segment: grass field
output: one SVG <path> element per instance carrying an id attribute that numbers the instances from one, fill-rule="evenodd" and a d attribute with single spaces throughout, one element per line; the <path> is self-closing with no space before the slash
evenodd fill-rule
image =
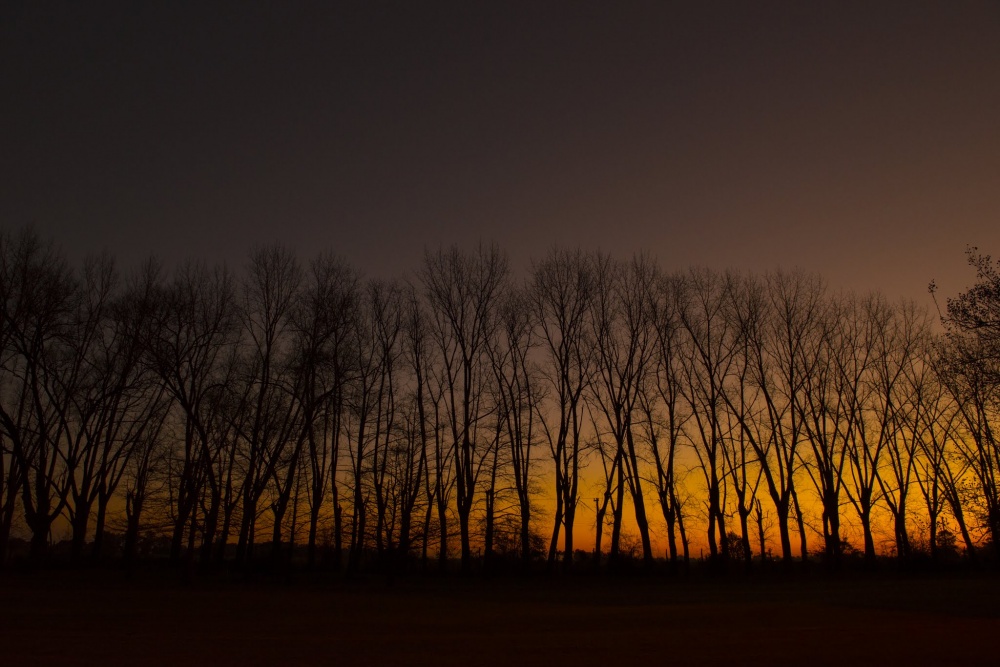
<path id="1" fill-rule="evenodd" d="M 57 571 L 0 575 L 0 665 L 824 665 L 944 665 L 997 664 L 1000 629 L 1000 579 L 990 576 L 824 578 L 799 576 L 751 580 L 674 580 L 657 578 L 461 579 L 334 580 L 236 581 L 216 578 L 183 583 L 169 573 L 145 573 L 127 578 L 121 573 Z"/>

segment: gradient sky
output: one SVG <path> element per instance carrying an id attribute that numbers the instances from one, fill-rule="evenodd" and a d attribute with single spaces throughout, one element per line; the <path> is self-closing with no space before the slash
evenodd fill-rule
<path id="1" fill-rule="evenodd" d="M 821 272 L 834 287 L 873 288 L 926 302 L 926 284 L 936 277 L 944 294 L 957 293 L 973 280 L 962 253 L 969 244 L 1000 254 L 1000 2 L 906 2 L 559 3 L 315 3 L 227 3 L 41 2 L 4 3 L 0 15 L 0 225 L 9 230 L 30 222 L 58 239 L 73 256 L 106 248 L 128 263 L 154 252 L 170 263 L 189 255 L 239 265 L 252 244 L 281 240 L 305 256 L 324 248 L 345 256 L 371 276 L 397 275 L 420 264 L 423 246 L 496 240 L 520 267 L 555 243 L 627 254 L 649 250 L 668 266 L 800 267 Z"/>

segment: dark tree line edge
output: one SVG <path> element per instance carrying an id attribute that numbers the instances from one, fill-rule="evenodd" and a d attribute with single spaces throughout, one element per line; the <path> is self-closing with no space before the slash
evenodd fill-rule
<path id="1" fill-rule="evenodd" d="M 171 562 L 246 565 L 256 560 L 341 568 L 445 567 L 456 555 L 463 570 L 503 563 L 529 567 L 534 560 L 570 570 L 582 555 L 613 568 L 628 559 L 652 566 L 656 541 L 673 567 L 693 559 L 692 544 L 704 544 L 712 562 L 818 558 L 836 565 L 850 552 L 872 563 L 878 556 L 982 559 L 1000 532 L 1000 451 L 994 431 L 1000 405 L 1000 274 L 990 256 L 968 251 L 978 281 L 968 291 L 948 300 L 938 322 L 912 303 L 891 301 L 879 294 L 832 293 L 818 276 L 798 271 L 752 274 L 701 269 L 667 272 L 646 254 L 623 260 L 597 252 L 554 248 L 517 277 L 497 246 L 427 250 L 421 268 L 407 280 L 366 280 L 344 260 L 324 253 L 305 263 L 281 245 L 255 248 L 240 272 L 188 261 L 167 270 L 152 259 L 124 274 L 106 254 L 72 267 L 54 242 L 27 228 L 0 236 L 0 562 L 11 560 L 18 531 L 28 537 L 24 558 L 38 563 L 51 557 L 54 530 L 69 534 L 65 557 L 74 561 L 113 556 L 132 562 L 162 544 Z M 579 551 L 574 538 L 582 517 L 596 536 L 592 555 Z M 881 521 L 891 538 L 877 544 Z"/>

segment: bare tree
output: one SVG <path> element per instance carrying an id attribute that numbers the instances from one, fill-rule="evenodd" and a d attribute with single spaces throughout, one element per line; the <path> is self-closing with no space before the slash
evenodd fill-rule
<path id="1" fill-rule="evenodd" d="M 530 535 L 533 449 L 535 444 L 538 413 L 542 396 L 540 381 L 529 360 L 537 344 L 536 337 L 535 315 L 526 291 L 512 289 L 506 296 L 499 309 L 499 322 L 494 343 L 490 349 L 491 359 L 498 390 L 497 413 L 499 427 L 505 438 L 519 514 L 519 538 L 522 564 L 526 569 L 531 559 Z"/>
<path id="2" fill-rule="evenodd" d="M 581 400 L 594 372 L 595 351 L 588 321 L 595 293 L 593 260 L 581 252 L 553 249 L 546 258 L 534 266 L 530 293 L 541 334 L 544 376 L 551 390 L 547 394 L 555 404 L 552 408 L 555 416 L 548 416 L 548 409 L 540 413 L 544 433 L 554 464 L 555 515 L 548 557 L 550 565 L 555 561 L 560 529 L 564 527 L 564 555 L 567 567 L 571 567 L 574 541 L 573 530 L 579 496 L 579 477 L 583 444 L 583 405 Z"/>
<path id="3" fill-rule="evenodd" d="M 378 445 L 376 423 L 383 413 L 379 389 L 384 386 L 382 347 L 378 344 L 377 335 L 378 327 L 376 310 L 372 302 L 372 288 L 371 283 L 365 291 L 360 309 L 354 323 L 349 344 L 354 373 L 346 389 L 345 435 L 347 439 L 347 451 L 351 474 L 350 481 L 352 494 L 351 511 L 351 526 L 348 567 L 353 571 L 358 569 L 364 556 L 366 533 L 370 502 L 372 464 L 371 459 L 371 448 Z"/>
<path id="4" fill-rule="evenodd" d="M 79 448 L 79 463 L 73 485 L 73 555 L 78 558 L 84 545 L 91 508 L 97 504 L 93 556 L 99 557 L 102 551 L 109 506 L 136 448 L 157 437 L 166 409 L 163 386 L 144 362 L 145 350 L 143 344 L 151 318 L 158 270 L 149 262 L 120 294 L 118 289 L 117 278 L 110 258 L 104 257 L 85 263 L 84 275 L 88 294 L 88 309 L 99 320 L 90 345 L 87 380 L 73 401 L 80 437 L 86 442 Z"/>
<path id="5" fill-rule="evenodd" d="M 75 462 L 69 435 L 69 406 L 83 367 L 81 357 L 72 351 L 80 333 L 73 317 L 79 305 L 78 285 L 66 261 L 51 242 L 43 242 L 34 230 L 27 228 L 15 237 L 6 237 L 3 244 L 2 282 L 4 293 L 2 323 L 5 344 L 0 419 L 6 448 L 10 453 L 8 483 L 18 483 L 24 519 L 31 531 L 31 557 L 38 560 L 46 554 L 51 526 L 67 506 Z"/>
<path id="6" fill-rule="evenodd" d="M 724 435 L 725 384 L 734 360 L 736 331 L 727 310 L 732 302 L 729 296 L 735 277 L 730 274 L 720 275 L 707 270 L 693 269 L 685 275 L 681 284 L 679 317 L 691 346 L 690 355 L 685 355 L 682 366 L 682 393 L 691 413 L 691 441 L 707 491 L 708 528 L 707 532 L 709 551 L 712 558 L 727 558 L 724 506 L 722 500 L 725 477 L 721 448 Z"/>
<path id="7" fill-rule="evenodd" d="M 400 513 L 398 548 L 400 559 L 404 560 L 409 557 L 413 538 L 414 519 L 430 475 L 428 458 L 430 437 L 428 431 L 428 369 L 431 359 L 429 335 L 425 312 L 416 290 L 412 285 L 408 285 L 403 295 L 402 332 L 403 355 L 413 379 L 406 419 L 404 446 L 399 451 L 397 472 Z M 429 526 L 425 524 L 423 531 L 423 542 L 426 546 Z M 427 517 L 430 516 L 431 500 L 428 496 L 426 500 Z"/>
<path id="8" fill-rule="evenodd" d="M 456 247 L 427 253 L 421 276 L 433 323 L 433 328 L 443 367 L 445 404 L 450 435 L 456 447 L 455 458 L 456 505 L 459 521 L 463 571 L 468 571 L 471 565 L 470 517 L 476 494 L 477 479 L 487 444 L 481 432 L 490 406 L 484 404 L 485 386 L 490 374 L 487 349 L 495 324 L 494 308 L 506 285 L 508 267 L 506 258 L 497 247 L 480 246 L 471 253 L 463 253 Z"/>
<path id="9" fill-rule="evenodd" d="M 21 478 L 23 471 L 9 435 L 8 421 L 13 422 L 12 406 L 4 399 L 11 389 L 10 382 L 12 371 L 18 367 L 18 355 L 14 343 L 15 330 L 9 317 L 12 313 L 8 305 L 14 302 L 18 289 L 18 278 L 13 268 L 17 266 L 16 253 L 13 246 L 16 242 L 9 233 L 0 233 L 0 303 L 3 310 L 0 319 L 0 390 L 0 420 L 0 496 L 0 569 L 5 565 L 12 526 L 18 509 L 18 495 L 21 489 Z"/>
<path id="10" fill-rule="evenodd" d="M 203 481 L 207 481 L 213 495 L 221 493 L 221 483 L 212 464 L 215 455 L 210 429 L 217 414 L 224 388 L 220 374 L 231 356 L 237 333 L 233 283 L 229 273 L 221 269 L 212 270 L 201 264 L 187 263 L 179 267 L 170 283 L 162 287 L 146 346 L 151 363 L 180 412 L 182 434 L 179 451 L 174 452 L 168 471 L 175 479 L 171 488 L 172 534 L 171 559 L 179 562 L 185 544 L 184 537 L 187 530 L 189 546 L 194 540 L 195 508 L 201 494 Z"/>
<path id="11" fill-rule="evenodd" d="M 642 546 L 644 564 L 650 567 L 653 558 L 642 484 L 642 474 L 633 422 L 640 419 L 638 405 L 640 390 L 646 381 L 655 347 L 655 334 L 646 300 L 658 277 L 657 269 L 649 258 L 637 256 L 629 263 L 619 263 L 606 256 L 598 256 L 596 263 L 596 285 L 593 317 L 594 341 L 598 351 L 597 378 L 592 390 L 594 402 L 603 416 L 616 447 L 621 453 L 616 456 L 625 484 L 631 499 Z M 611 557 L 613 564 L 617 556 L 615 535 L 620 534 L 622 505 L 620 499 L 616 508 Z"/>
<path id="12" fill-rule="evenodd" d="M 823 286 L 817 277 L 799 273 L 776 273 L 766 275 L 763 285 L 757 286 L 752 278 L 744 282 L 744 288 L 752 300 L 740 322 L 745 354 L 741 364 L 750 375 L 751 383 L 741 383 L 754 391 L 751 413 L 756 418 L 748 419 L 747 402 L 743 397 L 737 406 L 729 392 L 723 396 L 743 427 L 742 431 L 755 451 L 770 496 L 775 507 L 783 560 L 786 564 L 791 562 L 792 552 L 788 522 L 793 503 L 797 504 L 795 477 L 799 447 L 805 439 L 806 425 L 803 394 L 820 361 L 818 342 L 821 338 L 824 305 Z M 807 558 L 801 512 L 796 512 L 802 544 L 801 558 Z"/>
<path id="13" fill-rule="evenodd" d="M 438 363 L 428 365 L 428 381 L 427 385 L 431 419 L 430 429 L 433 448 L 432 465 L 429 469 L 425 487 L 427 497 L 428 511 L 426 522 L 429 531 L 432 506 L 436 512 L 438 528 L 438 560 L 441 571 L 446 571 L 449 555 L 451 510 L 451 500 L 456 484 L 454 458 L 457 452 L 457 444 L 455 440 L 447 437 L 448 425 L 448 412 L 445 402 L 445 393 L 448 385 L 444 365 L 438 356 Z M 426 553 L 427 543 L 425 539 L 424 549 Z M 441 350 L 435 350 L 436 357 Z"/>
<path id="14" fill-rule="evenodd" d="M 655 488 L 667 529 L 669 560 L 674 567 L 678 562 L 677 531 L 683 532 L 683 520 L 678 490 L 678 453 L 683 443 L 685 425 L 690 416 L 683 404 L 681 394 L 681 358 L 691 349 L 685 345 L 680 317 L 681 276 L 661 274 L 646 295 L 646 304 L 655 335 L 655 342 L 652 371 L 641 385 L 638 397 L 646 433 L 656 471 Z"/>
<path id="15" fill-rule="evenodd" d="M 105 256 L 87 258 L 83 269 L 73 315 L 72 333 L 66 339 L 68 356 L 76 359 L 72 392 L 67 393 L 63 411 L 67 441 L 66 456 L 71 468 L 68 477 L 71 501 L 66 505 L 72 527 L 71 556 L 77 561 L 82 555 L 94 503 L 99 489 L 98 468 L 101 461 L 107 423 L 106 411 L 112 404 L 109 397 L 116 379 L 101 350 L 118 277 L 110 257 Z"/>
<path id="16" fill-rule="evenodd" d="M 847 451 L 846 436 L 852 431 L 851 420 L 859 416 L 851 407 L 851 374 L 840 371 L 852 366 L 847 360 L 856 358 L 867 351 L 857 349 L 858 319 L 853 299 L 837 299 L 831 301 L 821 324 L 821 332 L 810 341 L 817 348 L 811 352 L 819 360 L 811 373 L 803 378 L 805 385 L 800 399 L 805 431 L 810 448 L 806 451 L 798 450 L 802 465 L 821 502 L 825 561 L 835 568 L 840 562 L 842 555 L 842 541 L 840 529 L 840 509 L 844 478 L 843 474 Z"/>
<path id="17" fill-rule="evenodd" d="M 1000 447 L 993 426 L 997 417 L 996 407 L 1000 402 L 997 386 L 992 379 L 993 371 L 978 361 L 989 358 L 981 343 L 970 337 L 951 336 L 940 365 L 939 372 L 955 402 L 959 420 L 958 436 L 953 439 L 955 456 L 948 468 L 946 489 L 951 507 L 960 525 L 964 523 L 964 505 L 977 514 L 991 540 L 1000 539 Z M 964 497 L 966 484 L 973 489 L 969 504 Z"/>
<path id="18" fill-rule="evenodd" d="M 371 465 L 376 513 L 375 540 L 380 559 L 385 559 L 386 551 L 395 552 L 395 521 L 388 521 L 387 512 L 390 507 L 389 495 L 395 495 L 392 484 L 397 480 L 390 474 L 390 463 L 399 463 L 410 456 L 399 456 L 404 453 L 413 454 L 416 439 L 407 437 L 414 432 L 399 432 L 397 403 L 403 393 L 401 371 L 403 312 L 402 296 L 398 284 L 375 282 L 371 285 L 371 299 L 375 325 L 374 338 L 377 344 L 380 363 L 378 387 L 376 398 L 377 408 Z M 405 444 L 401 452 L 396 439 L 400 434 Z"/>
<path id="19" fill-rule="evenodd" d="M 924 407 L 916 413 L 910 413 L 913 438 L 916 447 L 913 458 L 917 473 L 915 478 L 927 511 L 929 556 L 935 561 L 938 557 L 938 533 L 943 524 L 943 513 L 950 507 L 964 539 L 969 557 L 974 559 L 975 549 L 964 518 L 964 512 L 959 498 L 957 480 L 963 476 L 967 468 L 964 461 L 954 454 L 954 441 L 958 436 L 959 411 L 945 384 L 941 380 L 936 358 L 937 350 L 932 337 L 927 337 L 919 349 L 920 358 L 913 370 L 918 376 L 912 380 L 912 386 L 919 388 L 919 394 L 914 402 Z"/>
<path id="20" fill-rule="evenodd" d="M 340 561 L 341 513 L 336 479 L 343 428 L 344 390 L 352 368 L 347 346 L 358 314 L 360 296 L 357 274 L 341 260 L 328 254 L 318 256 L 311 264 L 306 284 L 292 315 L 292 325 L 295 341 L 293 351 L 297 356 L 297 399 L 302 405 L 302 433 L 308 461 L 308 514 L 307 563 L 310 568 L 316 565 L 318 528 L 322 509 L 330 495 L 333 503 L 335 561 Z"/>
<path id="21" fill-rule="evenodd" d="M 898 375 L 891 373 L 883 373 L 883 383 L 878 380 L 878 357 L 888 349 L 884 331 L 891 325 L 892 310 L 882 298 L 876 295 L 870 295 L 852 305 L 856 312 L 844 325 L 856 325 L 853 355 L 839 359 L 839 371 L 843 377 L 842 385 L 850 412 L 842 427 L 847 429 L 845 441 L 850 482 L 843 487 L 862 524 L 865 558 L 868 563 L 874 563 L 876 556 L 872 527 L 873 510 L 880 499 L 879 474 L 888 440 L 892 435 L 893 417 L 886 409 L 892 407 L 886 400 L 889 393 L 880 390 L 893 388 Z"/>
<path id="22" fill-rule="evenodd" d="M 235 383 L 240 398 L 237 431 L 240 445 L 236 450 L 243 479 L 240 489 L 242 512 L 236 555 L 237 563 L 246 562 L 252 556 L 260 499 L 275 477 L 275 472 L 287 448 L 295 442 L 294 434 L 299 433 L 301 404 L 293 400 L 295 389 L 287 334 L 291 329 L 291 317 L 298 298 L 301 274 L 297 260 L 286 248 L 274 245 L 254 249 L 251 253 L 240 295 L 239 315 L 244 341 L 240 370 Z"/>
<path id="23" fill-rule="evenodd" d="M 879 349 L 876 375 L 881 392 L 882 409 L 892 420 L 886 448 L 886 464 L 878 478 L 881 494 L 892 515 L 897 557 L 903 559 L 909 558 L 911 549 L 907 525 L 907 503 L 915 475 L 919 445 L 925 422 L 925 412 L 931 409 L 927 396 L 931 379 L 931 369 L 924 365 L 922 351 L 928 343 L 929 330 L 926 315 L 913 304 L 904 302 L 894 308 L 894 317 L 885 332 L 886 350 Z"/>
<path id="24" fill-rule="evenodd" d="M 946 341 L 939 364 L 939 370 L 955 400 L 961 417 L 963 436 L 956 439 L 957 450 L 971 474 L 975 490 L 973 507 L 980 515 L 992 543 L 1000 544 L 1000 446 L 994 428 L 998 415 L 997 407 L 1000 403 L 1000 271 L 990 256 L 981 253 L 975 247 L 967 249 L 967 260 L 976 273 L 976 282 L 966 291 L 946 301 L 946 313 L 941 317 L 946 329 Z"/>

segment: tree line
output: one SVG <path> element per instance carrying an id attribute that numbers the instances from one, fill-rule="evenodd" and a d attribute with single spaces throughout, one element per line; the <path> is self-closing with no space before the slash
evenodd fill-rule
<path id="1" fill-rule="evenodd" d="M 126 273 L 106 254 L 71 265 L 55 243 L 29 228 L 0 236 L 0 562 L 5 562 L 18 529 L 30 536 L 30 559 L 45 560 L 57 527 L 66 525 L 73 560 L 108 555 L 107 536 L 119 534 L 122 558 L 137 559 L 145 535 L 168 540 L 171 561 L 245 565 L 263 557 L 281 564 L 300 552 L 309 566 L 384 567 L 458 559 L 464 570 L 501 561 L 573 568 L 581 520 L 595 533 L 594 550 L 611 568 L 633 556 L 651 566 L 657 540 L 672 565 L 692 559 L 692 544 L 705 544 L 711 560 L 750 562 L 772 552 L 786 563 L 815 556 L 835 565 L 851 550 L 873 562 L 880 516 L 891 526 L 890 549 L 899 559 L 961 547 L 969 559 L 990 551 L 1000 532 L 1000 467 L 994 430 L 1000 384 L 1000 279 L 990 257 L 969 251 L 978 283 L 947 303 L 940 323 L 913 304 L 870 294 L 834 293 L 815 275 L 798 271 L 755 274 L 697 268 L 668 272 L 646 254 L 623 260 L 598 252 L 553 248 L 520 277 L 497 246 L 427 250 L 421 267 L 407 280 L 365 279 L 343 259 L 323 253 L 305 263 L 280 244 L 253 249 L 241 271 L 189 260 L 168 269 L 151 260 Z M 858 527 L 857 543 L 845 539 L 844 524 Z"/>

